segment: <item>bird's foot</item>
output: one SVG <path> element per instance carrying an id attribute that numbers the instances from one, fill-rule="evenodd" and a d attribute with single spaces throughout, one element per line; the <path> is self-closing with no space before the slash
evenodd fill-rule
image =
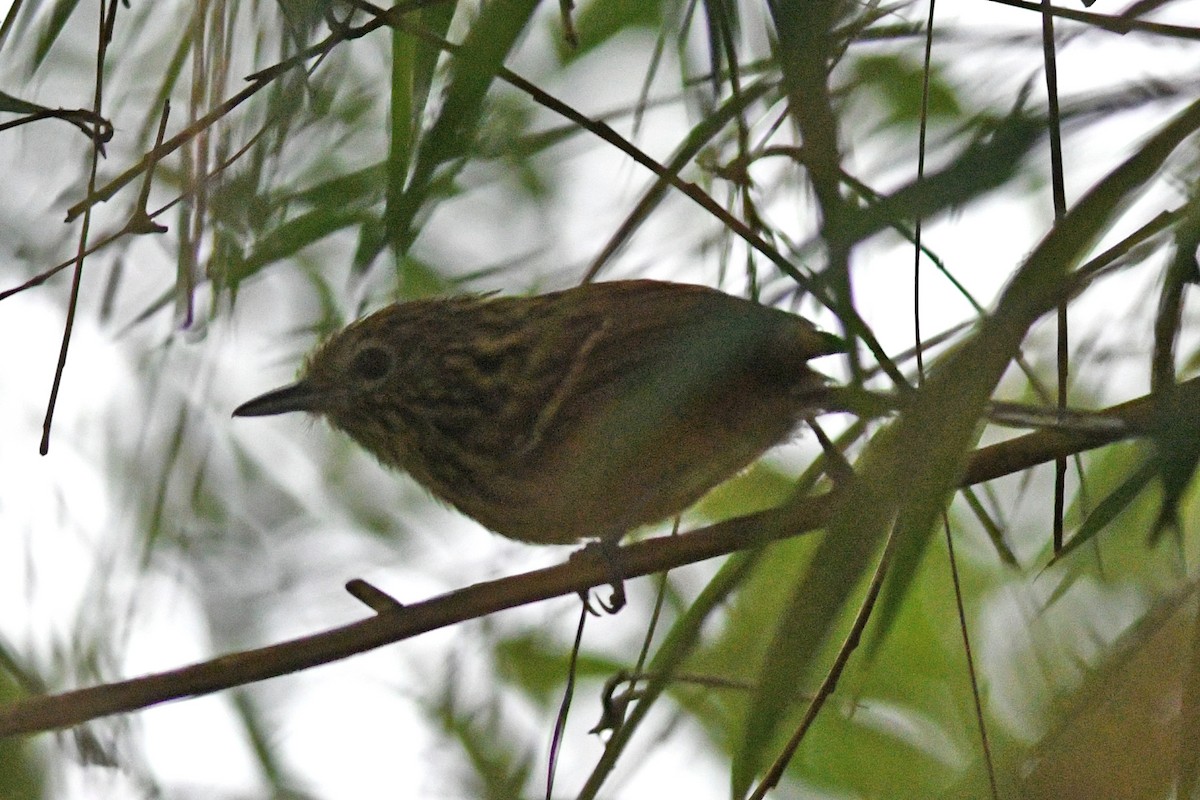
<path id="1" fill-rule="evenodd" d="M 612 592 L 607 602 L 598 597 L 596 602 L 605 614 L 617 614 L 626 604 L 626 594 L 624 586 L 624 575 L 620 565 L 621 554 L 617 539 L 602 539 L 589 543 L 571 555 L 571 559 L 580 558 L 589 558 L 598 559 L 607 571 Z M 593 607 L 588 591 L 581 591 L 580 596 L 589 612 L 596 616 L 602 616 Z"/>

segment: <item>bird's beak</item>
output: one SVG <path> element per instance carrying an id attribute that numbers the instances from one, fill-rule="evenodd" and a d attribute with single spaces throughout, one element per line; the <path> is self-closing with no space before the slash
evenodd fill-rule
<path id="1" fill-rule="evenodd" d="M 319 408 L 320 392 L 308 382 L 302 380 L 296 383 L 270 391 L 246 402 L 236 408 L 233 412 L 233 416 L 238 417 L 266 416 L 296 411 L 315 411 Z"/>

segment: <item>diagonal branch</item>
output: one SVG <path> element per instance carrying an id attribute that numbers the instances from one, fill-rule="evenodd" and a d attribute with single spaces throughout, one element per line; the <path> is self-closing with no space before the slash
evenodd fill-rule
<path id="1" fill-rule="evenodd" d="M 0 708 L 0 737 L 66 728 L 108 715 L 133 711 L 172 700 L 203 695 L 329 663 L 443 627 L 523 605 L 581 592 L 611 582 L 610 566 L 598 559 L 575 558 L 559 565 L 475 585 L 411 605 L 396 608 L 344 626 L 260 648 L 230 654 L 173 670 L 59 694 L 29 697 Z M 640 577 L 820 529 L 826 523 L 834 493 L 797 499 L 773 509 L 721 522 L 684 535 L 643 540 L 620 548 L 620 564 L 625 577 Z M 1010 474 L 1068 455 L 1110 444 L 1154 427 L 1157 397 L 1150 394 L 1105 410 L 1127 422 L 1127 431 L 1089 432 L 1044 430 L 976 450 L 959 485 L 966 486 Z M 1176 386 L 1180 404 L 1200 405 L 1200 377 Z"/>

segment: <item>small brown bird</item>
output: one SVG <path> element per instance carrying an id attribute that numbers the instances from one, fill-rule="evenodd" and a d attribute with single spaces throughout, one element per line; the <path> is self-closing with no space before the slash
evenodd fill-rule
<path id="1" fill-rule="evenodd" d="M 299 381 L 238 406 L 234 416 L 256 416 L 301 411 L 322 415 L 388 465 L 405 470 L 432 493 L 500 535 L 530 543 L 563 544 L 592 538 L 614 543 L 634 528 L 675 515 L 790 435 L 803 418 L 821 410 L 827 379 L 807 366 L 810 359 L 844 350 L 843 342 L 800 317 L 703 287 L 646 280 L 592 284 L 532 297 L 460 297 L 420 300 L 392 305 L 346 327 L 312 352 Z"/>

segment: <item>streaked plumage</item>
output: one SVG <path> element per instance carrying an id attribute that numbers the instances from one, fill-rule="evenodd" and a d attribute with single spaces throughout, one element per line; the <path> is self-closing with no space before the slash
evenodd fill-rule
<path id="1" fill-rule="evenodd" d="M 587 538 L 616 539 L 632 529 L 676 514 L 791 434 L 801 418 L 820 409 L 826 380 L 806 365 L 808 359 L 839 351 L 842 343 L 799 317 L 699 286 L 640 280 L 593 284 L 533 297 L 458 297 L 415 301 L 388 306 L 335 334 L 309 357 L 301 381 L 243 404 L 234 415 L 251 416 L 301 410 L 324 416 L 389 465 L 406 471 L 433 493 L 499 534 L 534 543 L 568 543 Z"/>

